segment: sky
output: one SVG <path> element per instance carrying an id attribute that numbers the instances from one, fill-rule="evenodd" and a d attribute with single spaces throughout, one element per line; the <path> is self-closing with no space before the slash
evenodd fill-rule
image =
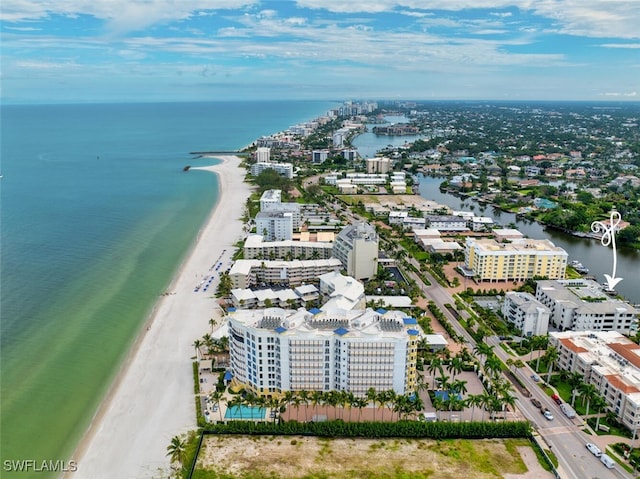
<path id="1" fill-rule="evenodd" d="M 0 100 L 4 103 L 49 103 L 84 102 L 319 99 L 324 100 L 362 99 L 375 100 L 535 100 L 640 101 L 640 0 L 294 0 L 1 0 L 0 5 Z"/>

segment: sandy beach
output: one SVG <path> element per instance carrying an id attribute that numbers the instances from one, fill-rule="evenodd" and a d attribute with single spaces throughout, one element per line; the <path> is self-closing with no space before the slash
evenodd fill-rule
<path id="1" fill-rule="evenodd" d="M 75 479 L 124 478 L 148 478 L 161 476 L 169 467 L 166 449 L 172 437 L 196 428 L 192 365 L 194 340 L 211 331 L 209 319 L 222 317 L 215 299 L 219 273 L 229 268 L 234 245 L 243 235 L 243 224 L 241 220 L 246 199 L 250 193 L 250 186 L 243 182 L 245 173 L 239 166 L 241 159 L 235 156 L 223 156 L 219 165 L 199 168 L 217 173 L 220 187 L 220 197 L 205 225 L 201 229 L 196 242 L 167 291 L 159 300 L 132 348 L 126 361 L 73 456 L 79 466 L 77 472 L 66 476 Z"/>

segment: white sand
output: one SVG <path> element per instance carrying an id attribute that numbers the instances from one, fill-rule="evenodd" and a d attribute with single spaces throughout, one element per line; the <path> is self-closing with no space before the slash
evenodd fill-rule
<path id="1" fill-rule="evenodd" d="M 174 436 L 196 428 L 192 360 L 195 353 L 193 345 L 194 340 L 211 331 L 209 323 L 210 318 L 220 318 L 220 311 L 214 298 L 220 273 L 229 267 L 233 246 L 243 235 L 243 224 L 241 220 L 246 199 L 250 193 L 250 187 L 244 181 L 244 170 L 239 168 L 240 158 L 233 156 L 224 156 L 221 164 L 200 169 L 214 171 L 219 175 L 220 197 L 207 222 L 200 232 L 197 241 L 168 290 L 169 294 L 162 296 L 132 349 L 126 362 L 73 457 L 78 463 L 78 471 L 67 476 L 74 479 L 125 478 L 141 478 L 158 477 L 170 468 L 166 448 Z M 215 279 L 206 291 L 194 292 L 194 287 L 215 272 Z M 223 265 L 216 272 L 215 266 L 219 257 Z"/>

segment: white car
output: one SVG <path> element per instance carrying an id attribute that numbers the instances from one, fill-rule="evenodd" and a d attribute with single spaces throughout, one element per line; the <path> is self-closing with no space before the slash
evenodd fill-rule
<path id="1" fill-rule="evenodd" d="M 586 446 L 586 447 L 593 455 L 597 457 L 601 457 L 602 456 L 602 452 L 595 444 L 591 443 L 587 443 Z"/>
<path id="2" fill-rule="evenodd" d="M 552 421 L 554 418 L 552 414 L 549 410 L 545 410 L 543 414 L 544 414 L 544 416 L 547 420 Z"/>

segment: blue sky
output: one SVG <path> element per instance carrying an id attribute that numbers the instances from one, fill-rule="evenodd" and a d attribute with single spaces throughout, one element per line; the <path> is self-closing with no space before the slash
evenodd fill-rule
<path id="1" fill-rule="evenodd" d="M 0 4 L 1 44 L 1 100 L 6 103 L 46 102 L 223 100 L 246 99 L 448 99 L 549 100 L 640 100 L 640 0 L 310 0 L 286 1 L 219 0 L 3 0 Z"/>

